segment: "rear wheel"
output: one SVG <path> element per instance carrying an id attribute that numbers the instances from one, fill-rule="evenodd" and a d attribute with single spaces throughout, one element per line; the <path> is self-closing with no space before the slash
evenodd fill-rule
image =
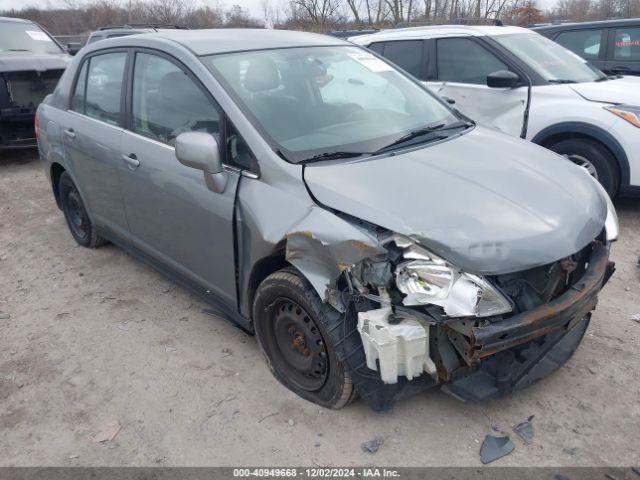
<path id="1" fill-rule="evenodd" d="M 612 198 L 617 192 L 620 180 L 618 167 L 614 157 L 604 146 L 597 142 L 589 139 L 578 138 L 562 140 L 549 146 L 549 149 L 564 156 L 577 165 L 585 169 L 600 182 Z"/>
<path id="2" fill-rule="evenodd" d="M 90 219 L 78 190 L 69 174 L 66 171 L 61 174 L 59 181 L 59 192 L 62 210 L 64 214 L 68 227 L 73 237 L 77 243 L 85 247 L 94 248 L 104 244 L 106 241 L 98 235 L 94 225 Z"/>
<path id="3" fill-rule="evenodd" d="M 258 341 L 273 375 L 285 386 L 300 396 L 322 406 L 336 409 L 346 406 L 355 398 L 356 394 L 351 379 L 337 358 L 335 349 L 329 339 L 328 331 L 338 325 L 342 320 L 340 313 L 322 301 L 308 282 L 294 268 L 287 268 L 274 273 L 265 279 L 258 288 L 254 303 L 254 325 Z"/>

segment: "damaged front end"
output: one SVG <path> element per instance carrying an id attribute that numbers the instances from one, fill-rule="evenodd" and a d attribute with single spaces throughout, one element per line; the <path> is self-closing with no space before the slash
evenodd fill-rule
<path id="1" fill-rule="evenodd" d="M 45 71 L 13 71 L 0 74 L 0 148 L 9 148 L 28 147 L 36 145 L 36 138 L 34 128 L 34 119 L 37 107 L 47 95 L 54 91 L 56 85 L 64 70 L 59 68 Z"/>
<path id="2" fill-rule="evenodd" d="M 304 273 L 324 299 L 344 314 L 343 326 L 329 333 L 340 358 L 361 396 L 374 410 L 386 411 L 402 396 L 439 386 L 456 397 L 465 400 L 481 400 L 502 396 L 544 377 L 566 362 L 581 340 L 597 302 L 597 295 L 614 271 L 614 264 L 608 260 L 609 247 L 604 234 L 575 254 L 552 263 L 514 273 L 481 276 L 464 272 L 424 248 L 415 239 L 397 234 L 381 234 L 377 245 L 354 242 L 327 245 L 307 232 L 297 232 L 287 236 L 286 259 Z"/>

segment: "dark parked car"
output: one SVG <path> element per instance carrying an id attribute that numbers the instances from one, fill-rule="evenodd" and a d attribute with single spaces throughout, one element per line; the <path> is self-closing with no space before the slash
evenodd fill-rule
<path id="1" fill-rule="evenodd" d="M 613 20 L 579 23 L 567 23 L 532 28 L 537 32 L 553 40 L 579 55 L 607 74 L 640 75 L 640 18 L 635 19 Z"/>
<path id="2" fill-rule="evenodd" d="M 0 17 L 0 149 L 30 146 L 35 146 L 34 118 L 37 107 L 47 94 L 53 91 L 59 79 L 71 58 L 63 47 L 47 32 L 38 25 L 28 20 Z"/>

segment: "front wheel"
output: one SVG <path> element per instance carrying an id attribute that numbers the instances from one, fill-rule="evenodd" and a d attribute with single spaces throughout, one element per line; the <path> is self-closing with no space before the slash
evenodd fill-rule
<path id="1" fill-rule="evenodd" d="M 322 302 L 309 283 L 294 268 L 287 268 L 272 274 L 263 281 L 256 292 L 253 311 L 254 327 L 258 341 L 273 375 L 285 386 L 300 396 L 324 407 L 336 409 L 341 408 L 353 401 L 356 395 L 351 379 L 338 359 L 334 347 L 330 341 L 328 332 L 342 321 L 342 315 L 330 306 Z"/>
<path id="2" fill-rule="evenodd" d="M 598 142 L 588 139 L 579 138 L 562 140 L 551 145 L 547 148 L 557 153 L 564 156 L 577 165 L 585 169 L 600 182 L 611 197 L 615 195 L 618 189 L 620 179 L 618 167 L 614 157 L 607 149 Z"/>

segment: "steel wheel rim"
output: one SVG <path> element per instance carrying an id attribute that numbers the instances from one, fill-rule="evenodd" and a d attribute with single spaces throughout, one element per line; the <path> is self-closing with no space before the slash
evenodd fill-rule
<path id="1" fill-rule="evenodd" d="M 589 174 L 595 178 L 599 180 L 597 170 L 593 164 L 589 160 L 582 156 L 577 154 L 568 154 L 564 156 L 574 163 L 582 168 L 586 169 Z"/>
<path id="2" fill-rule="evenodd" d="M 273 340 L 273 363 L 286 373 L 288 380 L 304 391 L 316 391 L 323 387 L 327 379 L 329 371 L 328 355 L 324 341 L 317 325 L 308 313 L 294 301 L 288 298 L 280 297 L 272 304 L 270 325 L 272 330 L 269 334 Z"/>
<path id="3" fill-rule="evenodd" d="M 79 195 L 76 189 L 72 187 L 67 196 L 67 214 L 69 219 L 69 223 L 71 228 L 78 238 L 83 238 L 87 237 L 88 218 Z"/>

